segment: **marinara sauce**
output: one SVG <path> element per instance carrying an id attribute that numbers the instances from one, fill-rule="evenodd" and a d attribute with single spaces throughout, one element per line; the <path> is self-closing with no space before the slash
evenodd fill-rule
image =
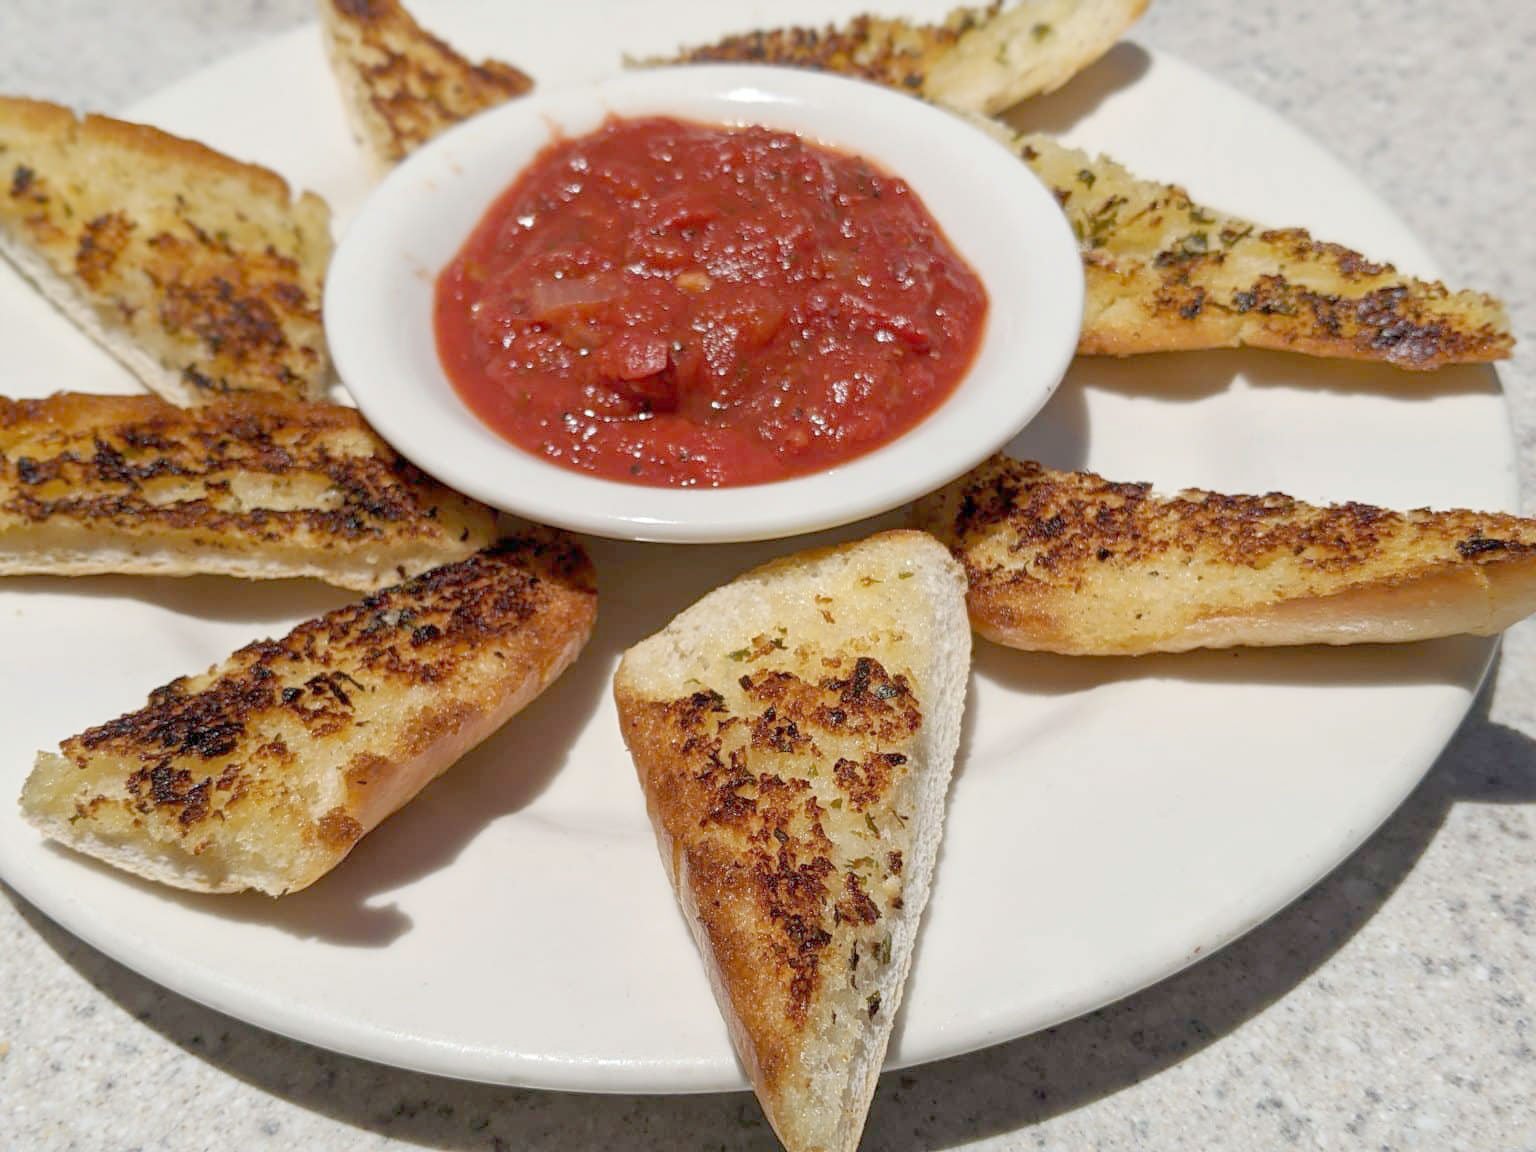
<path id="1" fill-rule="evenodd" d="M 987 303 L 985 289 L 908 186 L 864 160 L 816 146 L 784 132 L 649 119 L 611 119 L 590 136 L 551 143 L 493 206 L 436 283 L 436 330 L 440 357 L 457 391 L 486 424 L 511 442 L 562 465 L 640 484 L 697 487 L 753 484 L 818 470 L 860 455 L 901 435 L 938 406 L 961 380 L 979 344 Z"/>

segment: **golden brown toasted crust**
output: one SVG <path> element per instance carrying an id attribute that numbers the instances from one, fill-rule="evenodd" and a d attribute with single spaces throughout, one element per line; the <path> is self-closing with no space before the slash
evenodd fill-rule
<path id="1" fill-rule="evenodd" d="M 933 62 L 922 88 L 926 98 L 959 112 L 994 115 L 1024 100 L 1056 90 L 1111 49 L 1127 29 L 1143 15 L 1149 0 L 1021 0 L 980 22 Z"/>
<path id="2" fill-rule="evenodd" d="M 1024 99 L 1054 90 L 1104 53 L 1145 9 L 1147 0 L 1021 0 L 1006 7 L 1000 0 L 984 6 L 955 8 L 941 22 L 917 25 L 902 19 L 863 14 L 841 25 L 760 30 L 731 36 L 713 44 L 685 49 L 673 62 L 765 63 L 839 73 L 913 93 L 958 110 L 986 114 L 998 112 Z"/>
<path id="3" fill-rule="evenodd" d="M 1502 305 L 1492 297 L 1410 278 L 1340 245 L 1316 241 L 1302 229 L 1271 229 L 1200 206 L 1182 188 L 1140 180 L 1111 160 L 1068 149 L 1037 134 L 1020 140 L 1021 155 L 1056 193 L 1080 242 L 1086 273 L 1086 306 L 1079 353 L 1123 356 L 1150 352 L 1244 346 L 1286 350 L 1326 357 L 1381 361 L 1416 370 L 1508 358 L 1514 342 Z"/>
<path id="4" fill-rule="evenodd" d="M 1395 511 L 1354 503 L 1319 508 L 1280 494 L 1233 496 L 1193 490 L 1162 498 L 1146 484 L 1113 483 L 1094 474 L 1052 471 L 1036 463 L 996 457 L 918 506 L 917 522 L 945 542 L 966 569 L 971 623 L 981 635 L 1009 646 L 1068 654 L 1129 655 L 1233 644 L 1344 643 L 1417 639 L 1460 632 L 1493 633 L 1536 608 L 1536 521 L 1499 513 Z"/>
<path id="5" fill-rule="evenodd" d="M 856 1145 L 900 1000 L 942 828 L 944 799 L 957 742 L 971 646 L 964 616 L 962 571 L 930 536 L 906 530 L 790 557 L 752 571 L 711 594 L 627 652 L 613 681 L 621 728 L 635 762 L 663 860 L 691 928 L 736 1048 L 775 1132 L 791 1152 L 851 1152 Z"/>
<path id="6" fill-rule="evenodd" d="M 584 643 L 596 615 L 589 562 L 573 540 L 541 532 L 513 540 L 302 624 L 280 640 L 256 641 L 203 675 L 175 681 L 153 692 L 146 707 L 63 741 L 59 757 L 42 756 L 22 795 L 27 815 L 66 843 L 167 882 L 208 891 L 230 891 L 253 886 L 275 894 L 304 887 L 339 862 L 359 839 L 557 676 Z"/>
<path id="7" fill-rule="evenodd" d="M 254 577 L 315 576 L 364 592 L 462 557 L 490 544 L 497 536 L 494 512 L 431 481 L 382 442 L 353 409 L 256 395 L 233 396 L 193 409 L 180 409 L 155 397 L 60 394 L 42 400 L 0 400 L 0 572 L 223 572 Z"/>
<path id="8" fill-rule="evenodd" d="M 78 120 L 69 109 L 38 101 L 0 97 L 0 249 L 66 312 L 124 361 L 149 387 L 178 402 L 194 402 L 229 391 L 260 391 L 300 398 L 319 398 L 330 377 L 320 317 L 322 280 L 331 249 L 328 209 L 308 192 L 298 199 L 277 174 L 146 126 L 93 115 Z"/>
<path id="9" fill-rule="evenodd" d="M 320 8 L 332 64 L 356 132 L 381 164 L 391 165 L 452 125 L 529 91 L 534 81 L 515 67 L 490 58 L 475 65 L 421 27 L 397 0 L 320 0 Z"/>
<path id="10" fill-rule="evenodd" d="M 711 689 L 666 702 L 624 698 L 620 709 L 625 739 L 642 772 L 655 819 L 671 838 L 674 874 L 690 878 L 703 927 L 748 1035 L 762 1080 L 772 1093 L 794 1065 L 812 1007 L 830 979 L 843 979 L 851 958 L 844 925 L 870 926 L 865 943 L 878 952 L 883 910 L 869 891 L 899 893 L 900 855 L 873 852 L 850 861 L 834 845 L 826 826 L 832 816 L 842 821 L 883 804 L 923 721 L 907 678 L 869 657 L 852 657 L 812 682 L 786 670 L 742 674 L 735 708 Z M 866 748 L 860 755 L 847 746 L 851 740 Z"/>

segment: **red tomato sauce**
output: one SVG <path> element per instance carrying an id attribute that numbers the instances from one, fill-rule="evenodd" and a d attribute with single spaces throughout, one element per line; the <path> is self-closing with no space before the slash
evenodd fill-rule
<path id="1" fill-rule="evenodd" d="M 435 318 L 439 356 L 457 392 L 490 429 L 554 463 L 648 486 L 713 487 L 761 483 L 825 468 L 889 442 L 917 424 L 948 396 L 966 372 L 978 346 L 987 306 L 986 291 L 907 184 L 864 161 L 762 127 L 728 128 L 654 118 L 609 121 L 592 135 L 551 143 L 496 202 L 437 281 Z"/>

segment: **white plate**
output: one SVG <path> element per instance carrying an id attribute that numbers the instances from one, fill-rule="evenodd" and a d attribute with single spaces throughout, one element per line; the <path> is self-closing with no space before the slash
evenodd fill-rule
<path id="1" fill-rule="evenodd" d="M 788 544 L 693 548 L 595 543 L 603 616 L 588 654 L 550 693 L 368 839 L 334 875 L 294 898 L 196 897 L 155 889 L 45 845 L 0 802 L 0 876 L 67 928 L 155 980 L 233 1015 L 329 1047 L 393 1064 L 475 1079 L 593 1090 L 688 1091 L 743 1084 L 696 955 L 663 876 L 608 697 L 615 655 L 724 577 Z M 1258 923 L 1336 864 L 1394 808 L 1432 762 L 1464 713 L 1492 649 L 1489 641 L 1457 640 L 1392 649 L 1257 651 L 1132 660 L 1047 659 L 979 645 L 944 850 L 892 1058 L 901 1064 L 929 1060 L 1025 1033 L 1095 1007 L 1166 975 Z M 1507 418 L 1492 372 L 1467 370 L 1426 377 L 1270 355 L 1210 354 L 1079 364 L 1019 446 L 1055 465 L 1087 465 L 1119 478 L 1387 502 L 1513 508 L 1516 494 Z M 340 599 L 318 587 L 114 579 L 6 581 L 0 588 L 0 797 L 16 795 L 34 749 L 142 702 L 148 689 Z M 1271 114 L 1177 60 L 1124 47 L 1066 94 L 1036 106 L 1035 116 L 1224 207 L 1313 228 L 1420 273 L 1433 271 L 1425 251 L 1363 182 Z M 277 167 L 347 209 L 367 184 L 312 29 L 262 45 L 146 101 L 135 114 Z M 613 67 L 618 57 L 767 20 L 830 18 L 867 2 L 567 1 L 529 21 L 490 1 L 421 9 L 461 45 L 528 63 L 545 83 L 586 81 Z M 127 390 L 127 377 L 7 274 L 0 277 L 0 378 L 6 391 Z M 911 2 L 917 14 L 939 14 L 950 0 Z"/>
<path id="2" fill-rule="evenodd" d="M 1003 447 L 1045 405 L 1074 357 L 1083 313 L 1083 272 L 1077 243 L 1052 192 L 997 139 L 901 92 L 803 70 L 741 65 L 694 66 L 627 71 L 599 85 L 532 95 L 500 106 L 432 142 L 401 163 L 359 209 L 329 267 L 325 301 L 326 333 L 338 373 L 375 430 L 423 470 L 469 496 L 536 521 L 616 539 L 696 543 L 755 541 L 827 529 L 886 512 L 939 488 Z M 989 299 L 979 345 L 958 387 L 933 412 L 888 444 L 831 468 L 766 484 L 689 490 L 640 486 L 570 469 L 528 452 L 495 433 L 465 404 L 443 370 L 434 329 L 436 272 L 449 264 L 495 201 L 553 136 L 580 137 L 613 115 L 660 115 L 707 122 L 764 125 L 862 156 L 907 180 L 955 250 L 986 285 Z"/>

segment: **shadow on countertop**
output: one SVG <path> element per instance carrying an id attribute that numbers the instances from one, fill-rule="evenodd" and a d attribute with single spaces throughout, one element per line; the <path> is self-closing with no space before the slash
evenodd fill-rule
<path id="1" fill-rule="evenodd" d="M 1110 1007 L 1036 1035 L 961 1057 L 884 1076 L 862 1148 L 923 1152 L 1029 1126 L 1118 1092 L 1184 1060 L 1229 1033 L 1305 980 L 1366 924 L 1413 868 L 1455 802 L 1536 803 L 1536 741 L 1489 720 L 1486 689 L 1462 729 L 1413 795 L 1373 837 L 1325 880 L 1272 919 L 1224 950 L 1183 972 Z M 45 943 L 103 994 L 187 1053 L 274 1096 L 352 1127 L 429 1148 L 499 1152 L 527 1147 L 561 1150 L 672 1145 L 680 1133 L 694 1146 L 734 1150 L 776 1147 L 755 1103 L 744 1094 L 679 1097 L 599 1096 L 535 1091 L 466 1083 L 374 1065 L 276 1036 L 166 992 L 73 938 L 4 890 Z"/>

